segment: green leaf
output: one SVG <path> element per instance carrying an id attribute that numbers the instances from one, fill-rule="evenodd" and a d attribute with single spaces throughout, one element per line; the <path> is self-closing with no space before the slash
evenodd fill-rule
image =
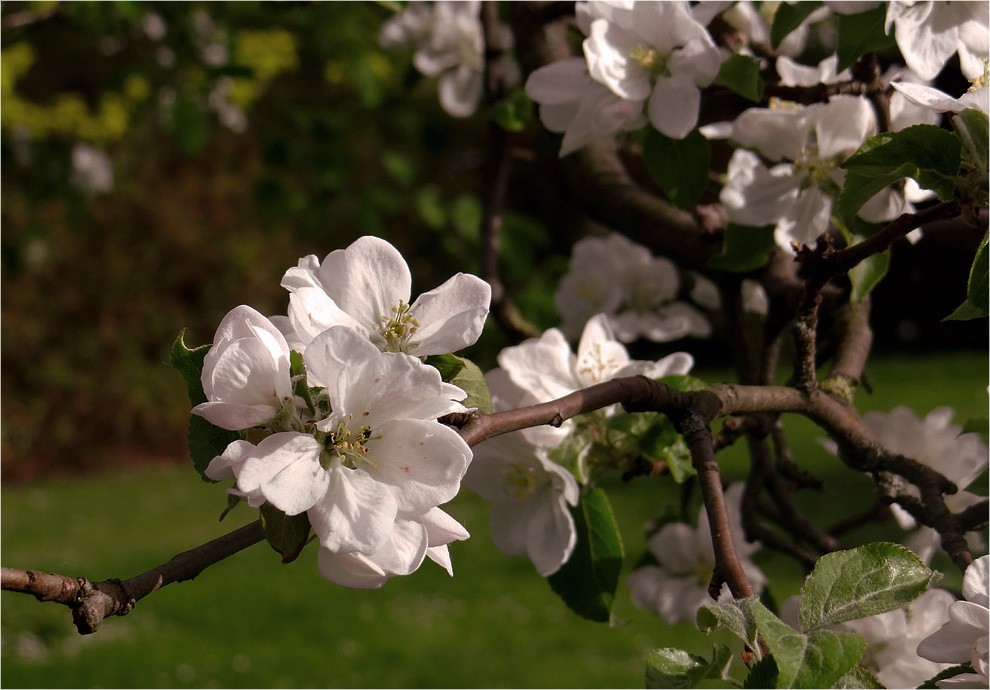
<path id="1" fill-rule="evenodd" d="M 867 641 L 857 633 L 816 630 L 806 635 L 795 630 L 784 623 L 756 599 L 747 599 L 745 604 L 750 610 L 761 637 L 774 658 L 779 671 L 777 687 L 794 688 L 828 688 L 849 672 L 861 657 Z"/>
<path id="2" fill-rule="evenodd" d="M 799 619 L 802 629 L 809 632 L 848 621 L 904 607 L 924 592 L 938 574 L 929 568 L 909 550 L 897 544 L 884 542 L 876 542 L 848 550 L 835 552 L 822 556 L 802 588 Z"/>
<path id="3" fill-rule="evenodd" d="M 651 127 L 646 134 L 643 146 L 643 156 L 651 176 L 671 202 L 680 208 L 691 208 L 699 202 L 707 186 L 710 156 L 710 146 L 708 141 L 696 128 L 683 139 L 674 139 L 666 136 Z"/>
<path id="4" fill-rule="evenodd" d="M 187 438 L 188 448 L 195 468 L 206 482 L 215 482 L 205 475 L 206 468 L 212 459 L 222 453 L 231 442 L 239 438 L 238 433 L 217 427 L 198 415 L 190 415 Z M 179 334 L 171 350 L 171 364 L 179 371 L 186 383 L 190 403 L 194 406 L 207 401 L 201 382 L 201 374 L 205 357 L 212 346 L 206 345 L 190 349 L 184 344 L 184 332 Z"/>
<path id="5" fill-rule="evenodd" d="M 884 30 L 886 11 L 886 5 L 882 5 L 864 12 L 851 15 L 837 14 L 837 52 L 838 60 L 837 71 L 841 71 L 853 65 L 864 53 L 879 51 L 895 45 L 895 39 L 893 35 L 888 36 Z"/>
<path id="6" fill-rule="evenodd" d="M 465 361 L 453 354 L 447 354 L 443 355 L 429 355 L 424 360 L 426 364 L 435 368 L 440 372 L 443 382 L 449 382 L 459 373 L 465 368 Z"/>
<path id="7" fill-rule="evenodd" d="M 776 245 L 774 237 L 774 226 L 770 225 L 759 227 L 738 225 L 730 223 L 724 234 L 721 253 L 710 258 L 707 265 L 711 268 L 733 272 L 747 272 L 755 270 L 766 264 Z"/>
<path id="8" fill-rule="evenodd" d="M 782 41 L 794 30 L 798 28 L 809 15 L 821 6 L 822 2 L 800 2 L 792 4 L 781 3 L 774 14 L 770 37 L 772 49 L 777 49 Z"/>
<path id="9" fill-rule="evenodd" d="M 569 434 L 561 443 L 548 451 L 549 459 L 571 472 L 581 484 L 586 484 L 589 478 L 586 459 L 593 442 L 588 434 Z"/>
<path id="10" fill-rule="evenodd" d="M 849 270 L 848 274 L 852 287 L 849 301 L 858 302 L 865 298 L 887 274 L 890 262 L 890 252 L 882 252 L 871 255 Z"/>
<path id="11" fill-rule="evenodd" d="M 988 302 L 990 302 L 990 258 L 988 258 L 988 236 L 986 233 L 977 250 L 969 275 L 967 291 L 967 297 L 963 304 L 945 320 L 962 320 L 981 317 L 988 314 Z"/>
<path id="12" fill-rule="evenodd" d="M 532 117 L 532 102 L 523 89 L 520 87 L 493 105 L 491 112 L 492 120 L 501 127 L 510 132 L 520 132 L 524 130 Z"/>
<path id="13" fill-rule="evenodd" d="M 467 398 L 461 403 L 465 406 L 477 408 L 481 414 L 490 414 L 493 410 L 492 398 L 483 373 L 471 360 L 455 356 L 463 365 L 462 369 L 451 378 L 449 383 L 457 386 L 467 393 Z"/>
<path id="14" fill-rule="evenodd" d="M 305 512 L 290 516 L 267 503 L 261 506 L 260 511 L 265 537 L 273 549 L 282 556 L 282 563 L 289 563 L 297 558 L 308 540 L 311 526 L 308 517 Z"/>
<path id="15" fill-rule="evenodd" d="M 732 652 L 723 644 L 714 644 L 711 662 L 701 656 L 691 654 L 684 650 L 675 648 L 661 648 L 652 650 L 646 658 L 645 688 L 698 688 L 702 681 L 709 678 L 722 679 L 731 660 Z"/>
<path id="16" fill-rule="evenodd" d="M 987 113 L 974 109 L 966 108 L 952 119 L 952 126 L 961 140 L 965 149 L 967 159 L 975 171 L 982 172 L 985 176 L 990 166 L 990 118 Z"/>
<path id="17" fill-rule="evenodd" d="M 865 668 L 857 664 L 847 673 L 840 678 L 832 687 L 835 688 L 843 688 L 851 690 L 860 689 L 881 689 L 886 687 L 876 678 L 876 676 Z"/>
<path id="18" fill-rule="evenodd" d="M 599 622 L 608 622 L 622 564 L 623 550 L 620 534 L 605 492 L 600 489 L 595 489 L 581 496 L 580 503 L 571 510 L 577 531 L 577 543 L 571 557 L 558 571 L 546 578 L 552 589 L 575 613 L 587 619 Z"/>
<path id="19" fill-rule="evenodd" d="M 933 125 L 916 125 L 897 132 L 886 132 L 870 138 L 849 158 L 840 166 L 848 171 L 833 211 L 840 221 L 848 223 L 868 200 L 889 185 L 907 177 L 916 180 L 922 188 L 933 190 L 942 200 L 952 199 L 955 189 L 955 179 L 961 160 L 961 141 L 950 132 Z"/>
<path id="20" fill-rule="evenodd" d="M 748 99 L 755 102 L 761 101 L 763 82 L 760 76 L 760 70 L 759 63 L 751 58 L 734 52 L 721 66 L 718 74 L 715 79 L 714 83 L 728 88 Z"/>

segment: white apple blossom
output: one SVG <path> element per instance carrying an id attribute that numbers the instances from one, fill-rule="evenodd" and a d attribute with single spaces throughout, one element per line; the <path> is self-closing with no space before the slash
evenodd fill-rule
<path id="1" fill-rule="evenodd" d="M 284 337 L 271 321 L 249 306 L 241 305 L 231 310 L 220 323 L 211 348 L 205 357 L 201 380 L 207 402 L 196 405 L 191 411 L 217 426 L 230 430 L 243 430 L 271 422 L 283 410 L 294 411 L 288 346 Z"/>
<path id="2" fill-rule="evenodd" d="M 605 86 L 592 79 L 588 72 L 586 61 L 582 58 L 575 57 L 552 63 L 537 69 L 528 76 L 525 89 L 528 96 L 540 105 L 539 111 L 540 119 L 549 131 L 563 134 L 559 156 L 563 157 L 596 140 L 609 137 L 619 132 L 637 129 L 644 125 L 643 101 L 628 100 L 616 95 Z"/>
<path id="3" fill-rule="evenodd" d="M 439 94 L 441 106 L 449 114 L 455 117 L 468 117 L 474 113 L 482 97 L 484 73 L 484 35 L 480 15 L 481 3 L 476 0 L 457 2 L 438 0 L 432 3 L 412 2 L 384 23 L 379 34 L 379 42 L 385 48 L 397 48 L 412 44 L 417 47 L 412 61 L 420 72 L 429 77 L 439 77 Z M 500 26 L 503 44 L 511 45 L 511 34 L 507 27 Z"/>
<path id="4" fill-rule="evenodd" d="M 611 233 L 604 237 L 590 236 L 580 240 L 574 244 L 568 273 L 562 278 L 555 297 L 555 303 L 562 318 L 560 328 L 568 337 L 577 338 L 589 318 L 598 313 L 605 313 L 617 338 L 623 342 L 631 342 L 641 337 L 656 342 L 666 342 L 686 336 L 707 337 L 711 334 L 711 324 L 699 310 L 687 303 L 676 299 L 680 284 L 676 266 L 666 258 L 653 256 L 648 249 L 631 241 L 620 233 Z"/>
<path id="5" fill-rule="evenodd" d="M 694 620 L 698 610 L 702 605 L 711 601 L 708 590 L 715 563 L 710 529 L 706 511 L 703 505 L 700 509 L 697 528 L 684 523 L 667 523 L 648 539 L 647 546 L 656 563 L 638 568 L 629 575 L 628 584 L 634 605 L 657 614 L 666 624 Z M 725 491 L 725 499 L 730 521 L 734 546 L 741 565 L 754 592 L 761 593 L 767 577 L 749 558 L 760 548 L 758 543 L 746 543 L 741 526 L 740 509 L 744 484 L 740 482 L 732 485 Z"/>
<path id="6" fill-rule="evenodd" d="M 990 55 L 990 5 L 984 2 L 902 1 L 894 0 L 888 4 L 884 30 L 890 35 L 892 27 L 898 47 L 908 66 L 923 79 L 935 79 L 953 55 L 958 53 L 962 72 L 968 79 L 982 75 Z"/>
<path id="7" fill-rule="evenodd" d="M 705 27 L 693 17 L 688 2 L 635 2 L 613 3 L 593 1 L 577 5 L 578 23 L 588 37 L 582 43 L 590 75 L 624 100 L 647 102 L 648 118 L 655 128 L 671 138 L 683 138 L 696 127 L 700 103 L 700 88 L 708 85 L 714 80 L 725 57 L 715 44 Z"/>
<path id="8" fill-rule="evenodd" d="M 304 353 L 309 385 L 324 388 L 330 411 L 312 410 L 304 431 L 277 432 L 255 444 L 242 440 L 235 441 L 208 465 L 206 475 L 214 479 L 235 477 L 234 493 L 245 498 L 252 507 L 267 502 L 288 515 L 306 514 L 324 552 L 319 559 L 323 574 L 337 583 L 357 587 L 381 586 L 388 576 L 412 572 L 428 554 L 449 569 L 443 545 L 463 536 L 463 529 L 436 509 L 455 495 L 471 456 L 471 450 L 455 430 L 436 421 L 441 415 L 464 410 L 459 402 L 466 394 L 455 386 L 442 382 L 438 371 L 414 357 L 400 353 L 383 353 L 354 329 L 336 325 L 315 338 Z"/>
<path id="9" fill-rule="evenodd" d="M 903 82 L 893 82 L 892 86 L 907 100 L 921 107 L 937 113 L 952 112 L 960 112 L 968 108 L 979 110 L 985 113 L 990 112 L 990 89 L 985 85 L 969 90 L 958 98 L 954 98 L 935 88 L 922 84 Z"/>
<path id="10" fill-rule="evenodd" d="M 827 230 L 833 201 L 841 188 L 845 172 L 837 166 L 876 131 L 876 118 L 866 99 L 842 95 L 833 97 L 828 103 L 804 107 L 793 105 L 768 109 L 752 108 L 742 113 L 733 124 L 732 138 L 741 146 L 754 148 L 771 161 L 782 161 L 768 168 L 753 151 L 740 148 L 734 152 L 729 162 L 726 183 L 719 197 L 733 222 L 752 226 L 774 225 L 777 245 L 788 250 L 792 242 L 802 245 L 810 245 Z M 903 196 L 891 187 L 876 194 L 860 211 L 859 215 L 872 222 L 889 220 L 900 214 L 905 207 Z"/>
<path id="11" fill-rule="evenodd" d="M 948 609 L 948 622 L 917 645 L 917 653 L 924 658 L 939 662 L 957 664 L 970 663 L 974 673 L 959 674 L 938 682 L 938 687 L 949 688 L 988 688 L 988 636 L 990 632 L 990 562 L 990 556 L 983 556 L 967 567 L 963 581 L 962 593 L 965 600 L 953 602 Z"/>
<path id="12" fill-rule="evenodd" d="M 685 352 L 674 353 L 656 362 L 631 361 L 624 346 L 615 339 L 609 320 L 603 315 L 595 315 L 585 326 L 576 354 L 572 352 L 568 341 L 559 329 L 549 329 L 543 335 L 503 349 L 498 356 L 498 363 L 515 385 L 527 391 L 539 402 L 553 400 L 575 391 L 616 377 L 642 374 L 655 379 L 670 374 L 686 374 L 693 364 L 693 358 Z"/>
<path id="13" fill-rule="evenodd" d="M 559 429 L 539 427 L 508 433 L 486 440 L 475 448 L 474 456 L 462 483 L 490 502 L 490 527 L 494 544 L 506 556 L 528 556 L 541 576 L 553 575 L 570 557 L 576 544 L 576 528 L 568 506 L 577 505 L 579 494 L 578 483 L 570 472 L 549 459 L 547 451 L 563 440 Z M 513 384 L 504 370 L 495 368 L 486 375 L 496 409 L 508 409 L 534 400 L 524 391 Z"/>
<path id="14" fill-rule="evenodd" d="M 73 148 L 71 153 L 72 171 L 69 183 L 81 191 L 91 193 L 103 193 L 111 191 L 114 186 L 114 173 L 113 164 L 108 154 L 104 151 L 84 143 L 77 143 Z"/>
<path id="15" fill-rule="evenodd" d="M 282 285 L 290 291 L 289 321 L 292 331 L 286 336 L 293 348 L 301 351 L 319 334 L 334 325 L 348 326 L 363 334 L 385 352 L 404 352 L 420 356 L 451 353 L 474 343 L 480 335 L 489 309 L 491 290 L 487 283 L 473 275 L 458 273 L 436 288 L 421 295 L 410 305 L 411 275 L 403 256 L 390 243 L 377 237 L 365 236 L 355 241 L 345 249 L 332 251 L 321 263 L 314 255 L 306 256 L 284 274 Z"/>

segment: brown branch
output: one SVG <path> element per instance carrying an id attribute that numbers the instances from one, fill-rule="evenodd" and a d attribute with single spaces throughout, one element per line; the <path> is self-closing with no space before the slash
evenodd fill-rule
<path id="1" fill-rule="evenodd" d="M 2 567 L 2 589 L 30 594 L 42 601 L 51 601 L 68 606 L 72 611 L 73 619 L 79 634 L 89 634 L 95 632 L 106 617 L 113 615 L 125 615 L 131 611 L 137 602 L 153 592 L 169 584 L 193 579 L 208 567 L 264 539 L 264 533 L 259 520 L 193 549 L 179 554 L 163 564 L 126 580 L 110 579 L 94 583 L 84 578 L 72 578 L 62 575 Z"/>

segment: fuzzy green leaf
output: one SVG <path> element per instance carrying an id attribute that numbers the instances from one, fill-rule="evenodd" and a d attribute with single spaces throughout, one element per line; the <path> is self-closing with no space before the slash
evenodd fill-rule
<path id="1" fill-rule="evenodd" d="M 988 302 L 990 302 L 990 258 L 988 258 L 988 235 L 985 234 L 983 240 L 979 246 L 970 271 L 967 289 L 967 297 L 963 304 L 944 320 L 963 320 L 982 317 L 988 315 Z"/>
<path id="2" fill-rule="evenodd" d="M 817 562 L 814 570 L 803 585 L 799 618 L 802 629 L 807 632 L 817 630 L 848 621 L 904 607 L 923 593 L 938 574 L 929 568 L 908 549 L 894 543 L 876 542 L 852 549 L 823 555 Z"/>
<path id="3" fill-rule="evenodd" d="M 465 406 L 477 408 L 481 414 L 490 414 L 493 410 L 493 405 L 491 395 L 483 374 L 476 364 L 468 359 L 450 355 L 461 362 L 463 366 L 448 382 L 467 392 L 467 398 L 461 403 Z"/>
<path id="4" fill-rule="evenodd" d="M 607 496 L 603 490 L 595 489 L 581 496 L 580 503 L 571 510 L 577 531 L 577 543 L 571 557 L 558 571 L 546 578 L 552 589 L 575 613 L 587 619 L 599 622 L 608 622 L 611 617 L 611 609 L 619 579 L 623 556 L 622 541 Z"/>
<path id="5" fill-rule="evenodd" d="M 871 255 L 849 270 L 848 275 L 851 282 L 850 302 L 858 302 L 865 298 L 887 274 L 890 262 L 890 255 L 887 251 Z"/>
<path id="6" fill-rule="evenodd" d="M 428 355 L 424 360 L 426 364 L 435 368 L 440 372 L 443 382 L 451 382 L 454 377 L 464 369 L 466 361 L 452 354 L 447 354 L 443 355 Z"/>
<path id="7" fill-rule="evenodd" d="M 714 644 L 711 661 L 701 656 L 691 654 L 684 650 L 675 648 L 661 648 L 652 650 L 646 659 L 645 688 L 695 688 L 700 686 L 702 681 L 710 678 L 719 679 L 723 678 L 732 656 L 731 650 L 723 644 Z"/>

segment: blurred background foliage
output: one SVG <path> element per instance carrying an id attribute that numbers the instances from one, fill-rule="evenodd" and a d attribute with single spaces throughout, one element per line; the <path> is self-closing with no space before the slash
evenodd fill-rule
<path id="1" fill-rule="evenodd" d="M 487 118 L 456 120 L 440 111 L 435 83 L 416 72 L 407 54 L 386 53 L 376 42 L 380 26 L 395 8 L 388 3 L 354 2 L 283 3 L 6 2 L 2 4 L 1 124 L 2 128 L 2 470 L 5 480 L 126 463 L 184 459 L 188 404 L 180 377 L 167 366 L 169 347 L 184 327 L 187 343 L 207 343 L 227 310 L 243 302 L 269 314 L 284 312 L 288 299 L 278 280 L 302 255 L 328 253 L 367 233 L 392 241 L 411 263 L 415 294 L 434 287 L 458 270 L 477 272 Z M 534 123 L 516 139 L 520 152 L 503 229 L 502 271 L 524 315 L 542 328 L 556 324 L 552 293 L 582 226 L 559 175 L 555 142 Z M 878 336 L 879 346 L 986 347 L 986 323 L 939 325 L 939 319 L 961 301 L 976 235 L 968 254 L 935 242 L 903 248 L 877 298 L 884 302 Z M 506 340 L 493 323 L 470 354 L 486 370 Z M 726 360 L 723 343 L 674 343 L 716 364 Z M 924 283 L 926 265 L 958 279 Z"/>

